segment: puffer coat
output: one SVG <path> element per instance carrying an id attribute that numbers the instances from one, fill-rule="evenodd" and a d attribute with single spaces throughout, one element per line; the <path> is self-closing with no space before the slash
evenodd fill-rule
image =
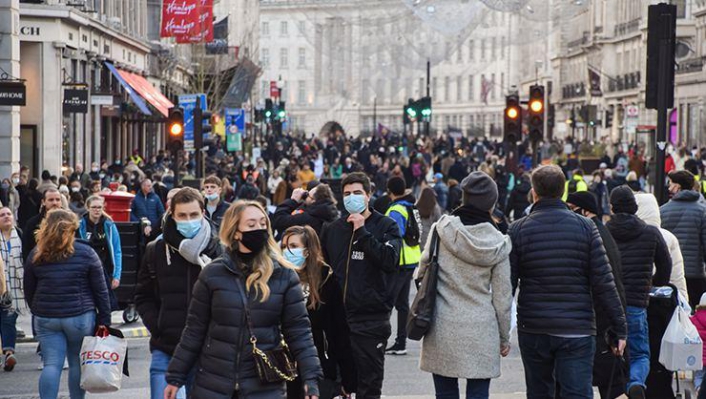
<path id="1" fill-rule="evenodd" d="M 260 382 L 254 361 L 246 317 L 240 292 L 244 289 L 247 276 L 236 263 L 231 254 L 225 254 L 203 269 L 195 285 L 187 319 L 187 324 L 167 371 L 167 383 L 183 387 L 190 371 L 196 365 L 197 371 L 190 399 L 231 399 L 235 389 L 242 399 L 272 399 L 285 397 L 285 383 L 264 384 Z M 257 341 L 257 347 L 263 351 L 277 349 L 283 337 L 298 365 L 299 373 L 310 394 L 318 395 L 318 382 L 323 376 L 316 348 L 313 342 L 310 323 L 301 286 L 295 271 L 281 266 L 275 262 L 273 274 L 267 283 L 271 291 L 267 301 L 262 302 L 252 289 L 248 294 L 248 304 Z"/>
<path id="2" fill-rule="evenodd" d="M 700 202 L 701 194 L 691 190 L 685 190 L 679 192 L 666 204 L 661 207 L 662 227 L 672 233 L 677 237 L 683 257 L 686 278 L 701 278 L 706 277 L 706 271 L 704 261 L 706 257 L 706 207 Z"/>

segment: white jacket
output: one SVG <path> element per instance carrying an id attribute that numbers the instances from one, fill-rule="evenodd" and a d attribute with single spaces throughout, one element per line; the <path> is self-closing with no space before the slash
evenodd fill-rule
<path id="1" fill-rule="evenodd" d="M 676 236 L 667 230 L 661 228 L 661 217 L 658 203 L 654 195 L 645 193 L 636 193 L 635 197 L 638 207 L 637 216 L 646 223 L 659 228 L 668 247 L 672 261 L 672 269 L 670 283 L 677 287 L 678 290 L 688 304 L 689 299 L 684 270 L 684 263 L 678 240 Z"/>

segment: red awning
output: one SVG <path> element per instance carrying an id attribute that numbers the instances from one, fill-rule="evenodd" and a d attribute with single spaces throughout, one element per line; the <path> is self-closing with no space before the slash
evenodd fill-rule
<path id="1" fill-rule="evenodd" d="M 119 73 L 124 80 L 148 102 L 162 114 L 167 118 L 169 109 L 175 105 L 167 99 L 161 92 L 141 76 L 133 73 L 122 70 L 118 70 Z"/>

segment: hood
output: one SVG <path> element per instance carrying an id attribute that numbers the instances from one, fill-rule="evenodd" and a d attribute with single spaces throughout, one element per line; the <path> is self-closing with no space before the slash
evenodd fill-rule
<path id="1" fill-rule="evenodd" d="M 610 221 L 606 225 L 614 239 L 618 242 L 624 242 L 631 241 L 639 237 L 643 232 L 647 226 L 647 224 L 636 216 L 624 213 L 620 213 L 612 216 Z"/>
<path id="2" fill-rule="evenodd" d="M 333 203 L 329 201 L 314 203 L 306 207 L 306 212 L 315 217 L 330 222 L 338 218 L 338 212 L 336 207 Z"/>
<path id="3" fill-rule="evenodd" d="M 508 256 L 512 249 L 510 238 L 501 233 L 489 223 L 483 223 L 471 226 L 463 225 L 459 217 L 444 215 L 437 224 L 437 230 L 444 247 L 456 257 L 466 263 L 477 266 L 490 267 L 499 263 Z"/>
<path id="4" fill-rule="evenodd" d="M 673 200 L 676 201 L 694 202 L 699 200 L 701 196 L 698 192 L 691 190 L 683 190 L 674 195 Z"/>
<path id="5" fill-rule="evenodd" d="M 649 225 L 657 227 L 661 227 L 661 219 L 659 206 L 656 199 L 653 194 L 639 193 L 634 195 L 638 206 L 638 210 L 636 216 Z"/>

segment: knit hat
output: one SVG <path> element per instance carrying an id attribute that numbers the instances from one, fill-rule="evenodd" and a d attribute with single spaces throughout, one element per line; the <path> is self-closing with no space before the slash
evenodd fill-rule
<path id="1" fill-rule="evenodd" d="M 497 186 L 490 176 L 485 173 L 479 171 L 475 171 L 464 178 L 460 185 L 464 194 L 463 199 L 463 204 L 470 204 L 479 209 L 485 211 L 489 211 L 493 209 L 498 199 L 498 191 Z"/>
<path id="2" fill-rule="evenodd" d="M 566 202 L 574 205 L 582 209 L 594 214 L 599 214 L 598 209 L 597 202 L 596 198 L 594 194 L 588 191 L 582 191 L 580 192 L 575 192 L 568 195 Z"/>
<path id="3" fill-rule="evenodd" d="M 396 196 L 400 196 L 404 195 L 406 188 L 406 184 L 403 178 L 396 176 L 392 176 L 394 177 L 389 178 L 387 182 L 387 188 L 388 192 Z"/>
<path id="4" fill-rule="evenodd" d="M 689 190 L 693 189 L 694 185 L 695 179 L 694 175 L 690 172 L 685 170 L 679 170 L 681 171 L 675 171 L 671 172 L 668 176 L 671 181 L 676 184 L 680 185 L 682 190 Z"/>
<path id="5" fill-rule="evenodd" d="M 636 214 L 638 208 L 633 191 L 628 186 L 624 185 L 614 188 L 610 195 L 610 203 L 613 209 L 613 213 L 617 214 L 619 213 Z"/>

